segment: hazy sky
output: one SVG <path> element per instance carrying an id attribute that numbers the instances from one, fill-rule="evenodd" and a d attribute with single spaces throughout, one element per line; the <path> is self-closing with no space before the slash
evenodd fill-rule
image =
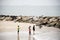
<path id="1" fill-rule="evenodd" d="M 15 5 L 20 6 L 18 5 L 60 5 L 59 3 L 60 3 L 59 1 L 60 1 L 60 0 L 4 0 L 0 0 L 0 5 L 10 5 L 8 6 L 13 5 L 14 6 Z"/>
<path id="2" fill-rule="evenodd" d="M 0 14 L 4 14 L 8 15 L 6 14 L 11 15 L 32 15 L 36 16 L 43 15 L 60 15 L 60 0 L 0 0 Z"/>

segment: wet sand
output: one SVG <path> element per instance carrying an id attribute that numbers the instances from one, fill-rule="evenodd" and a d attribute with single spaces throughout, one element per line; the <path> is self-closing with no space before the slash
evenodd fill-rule
<path id="1" fill-rule="evenodd" d="M 33 30 L 31 35 L 29 35 L 29 33 L 28 28 L 30 25 L 32 30 L 32 26 L 36 24 L 24 23 L 17 23 L 19 22 L 16 23 L 12 21 L 0 21 L 0 40 L 60 40 L 59 36 L 60 38 L 60 29 L 55 28 L 51 27 L 45 27 L 45 26 L 42 28 L 40 30 L 38 26 L 36 26 L 35 36 L 34 34 L 33 36 Z M 18 31 L 20 31 L 18 35 L 17 30 L 17 28 L 18 24 L 20 26 L 20 30 Z"/>
<path id="2" fill-rule="evenodd" d="M 4 33 L 0 33 L 0 40 L 33 40 L 33 35 L 29 35 L 28 33 L 24 33 L 20 32 L 19 34 L 19 38 L 18 35 L 16 32 L 2 32 Z"/>
<path id="3" fill-rule="evenodd" d="M 25 23 L 17 23 L 19 22 L 16 23 L 12 21 L 0 21 L 0 40 L 33 40 L 33 35 L 29 35 L 29 31 L 28 28 L 30 25 L 32 30 L 32 26 L 35 24 Z M 19 35 L 17 32 L 17 26 L 19 25 L 20 30 L 19 31 Z M 32 34 L 33 34 L 33 33 L 32 32 Z"/>

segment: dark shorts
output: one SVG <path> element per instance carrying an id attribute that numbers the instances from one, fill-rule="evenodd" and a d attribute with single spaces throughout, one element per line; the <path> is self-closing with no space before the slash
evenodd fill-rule
<path id="1" fill-rule="evenodd" d="M 19 32 L 19 31 L 18 30 L 18 32 Z"/>

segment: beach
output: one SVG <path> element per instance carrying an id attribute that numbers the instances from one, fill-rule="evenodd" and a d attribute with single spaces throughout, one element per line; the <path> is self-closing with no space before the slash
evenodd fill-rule
<path id="1" fill-rule="evenodd" d="M 21 31 L 28 31 L 28 27 L 31 26 L 31 27 L 35 24 L 26 23 L 22 23 L 16 22 L 16 23 L 12 21 L 0 21 L 0 32 L 3 31 L 1 32 L 5 31 L 3 32 L 7 31 L 8 32 L 17 31 L 17 28 L 19 24 L 19 26 Z"/>
<path id="2" fill-rule="evenodd" d="M 0 21 L 0 40 L 60 40 L 59 36 L 60 37 L 60 29 L 57 28 L 54 28 L 54 27 L 45 27 L 44 25 L 41 29 L 38 26 L 35 27 L 36 30 L 35 30 L 35 35 L 33 35 L 33 30 L 32 30 L 33 25 L 36 25 L 31 23 L 23 23 L 21 22 L 20 24 L 19 22 L 13 22 L 13 21 Z M 31 35 L 29 35 L 29 29 L 28 28 L 29 26 L 31 26 Z M 19 28 L 21 29 L 19 30 L 19 35 L 18 35 L 18 33 L 17 33 L 17 28 L 19 24 Z M 18 37 L 19 36 L 19 37 Z"/>
<path id="3" fill-rule="evenodd" d="M 29 36 L 29 32 L 28 28 L 30 25 L 32 30 L 32 26 L 35 24 L 25 23 L 17 23 L 19 22 L 16 23 L 12 21 L 0 21 L 0 40 L 18 40 L 18 36 L 17 32 L 18 24 L 20 29 L 19 32 L 20 30 L 19 35 L 19 39 L 22 40 L 27 40 L 32 39 L 30 35 Z"/>

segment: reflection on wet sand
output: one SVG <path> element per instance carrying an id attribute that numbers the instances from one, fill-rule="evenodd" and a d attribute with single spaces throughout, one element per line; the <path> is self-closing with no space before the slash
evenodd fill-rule
<path id="1" fill-rule="evenodd" d="M 32 35 L 29 35 L 29 36 L 28 40 L 35 40 L 35 38 L 33 36 L 36 34 Z"/>
<path id="2" fill-rule="evenodd" d="M 35 39 L 33 36 L 36 34 L 32 35 L 34 34 L 28 35 L 24 38 L 24 36 L 20 36 L 19 32 L 18 34 L 17 32 L 17 40 L 36 40 Z M 23 37 L 23 38 L 22 39 L 22 37 Z M 29 39 L 27 39 L 27 38 L 28 38 Z"/>
<path id="3" fill-rule="evenodd" d="M 28 40 L 31 40 L 31 36 L 30 34 Z"/>
<path id="4" fill-rule="evenodd" d="M 17 39 L 18 40 L 20 40 L 20 37 L 18 32 Z"/>
<path id="5" fill-rule="evenodd" d="M 35 31 L 33 31 L 33 35 L 35 35 Z"/>
<path id="6" fill-rule="evenodd" d="M 33 33 L 33 37 L 35 34 L 35 30 Z M 33 39 L 34 40 L 35 40 L 34 36 Z"/>
<path id="7" fill-rule="evenodd" d="M 33 39 L 34 40 L 35 40 L 34 36 Z"/>

